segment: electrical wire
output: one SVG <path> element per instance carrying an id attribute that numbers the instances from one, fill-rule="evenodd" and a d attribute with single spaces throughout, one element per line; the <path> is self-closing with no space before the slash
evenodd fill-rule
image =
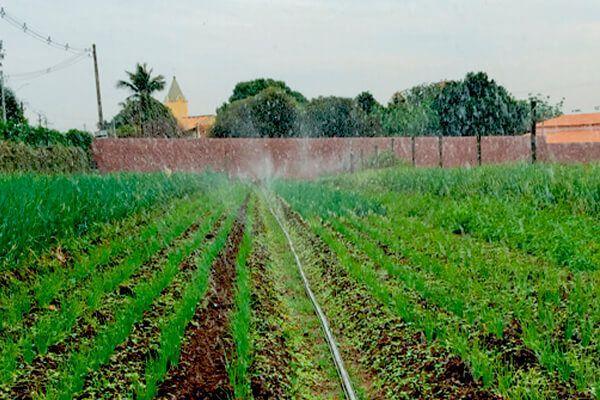
<path id="1" fill-rule="evenodd" d="M 89 54 L 85 53 L 75 54 L 75 55 L 52 66 L 43 69 L 27 72 L 12 74 L 5 75 L 12 80 L 31 80 L 51 73 L 56 72 L 74 65 L 89 57 Z"/>
<path id="2" fill-rule="evenodd" d="M 59 42 L 52 39 L 50 35 L 45 35 L 29 27 L 26 23 L 7 13 L 4 7 L 0 7 L 0 18 L 29 36 L 52 47 L 66 51 L 75 54 L 90 53 L 90 48 L 83 48 L 73 47 L 66 43 Z"/>

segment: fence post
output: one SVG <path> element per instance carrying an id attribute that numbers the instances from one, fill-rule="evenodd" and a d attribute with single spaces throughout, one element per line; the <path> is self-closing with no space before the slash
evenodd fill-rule
<path id="1" fill-rule="evenodd" d="M 531 103 L 532 124 L 531 129 L 531 164 L 535 164 L 537 160 L 537 151 L 536 128 L 536 106 L 537 104 L 535 100 L 532 100 Z"/>
<path id="2" fill-rule="evenodd" d="M 392 136 L 391 141 L 391 145 L 390 143 L 391 149 L 392 154 L 394 154 L 394 139 Z"/>
<path id="3" fill-rule="evenodd" d="M 354 171 L 354 155 L 352 149 L 350 152 L 350 172 L 353 173 Z"/>
<path id="4" fill-rule="evenodd" d="M 379 168 L 379 158 L 378 145 L 374 145 L 375 161 L 375 168 Z"/>
<path id="5" fill-rule="evenodd" d="M 414 168 L 416 166 L 416 162 L 415 151 L 416 150 L 415 137 L 413 134 L 411 137 L 411 152 L 412 164 Z"/>
<path id="6" fill-rule="evenodd" d="M 477 158 L 478 166 L 481 166 L 482 164 L 481 144 L 481 135 L 478 131 L 476 138 L 477 138 Z"/>
<path id="7" fill-rule="evenodd" d="M 443 137 L 441 133 L 438 136 L 438 147 L 439 167 L 442 168 L 443 168 Z"/>
<path id="8" fill-rule="evenodd" d="M 362 147 L 360 150 L 360 168 L 361 170 L 364 169 L 364 152 Z"/>

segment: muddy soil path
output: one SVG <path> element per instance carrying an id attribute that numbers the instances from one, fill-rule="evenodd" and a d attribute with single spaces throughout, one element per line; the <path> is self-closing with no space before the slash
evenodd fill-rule
<path id="1" fill-rule="evenodd" d="M 179 362 L 177 366 L 169 372 L 167 378 L 161 385 L 158 392 L 157 398 L 168 399 L 228 399 L 233 397 L 233 393 L 226 367 L 228 354 L 232 354 L 233 346 L 229 329 L 229 320 L 234 304 L 234 296 L 236 276 L 236 259 L 245 228 L 247 201 L 241 208 L 234 223 L 226 245 L 213 265 L 208 292 L 203 307 L 198 307 L 196 312 L 186 331 Z"/>

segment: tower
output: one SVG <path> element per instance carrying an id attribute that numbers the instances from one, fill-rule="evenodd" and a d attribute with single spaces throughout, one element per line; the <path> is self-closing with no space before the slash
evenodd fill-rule
<path id="1" fill-rule="evenodd" d="M 174 76 L 169 90 L 164 102 L 165 106 L 169 108 L 171 112 L 178 122 L 184 118 L 188 117 L 188 103 L 182 92 L 180 87 L 175 77 Z"/>

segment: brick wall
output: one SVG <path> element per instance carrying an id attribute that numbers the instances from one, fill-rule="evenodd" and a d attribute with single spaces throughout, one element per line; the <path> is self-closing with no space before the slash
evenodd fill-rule
<path id="1" fill-rule="evenodd" d="M 290 177 L 309 178 L 325 173 L 334 173 L 359 168 L 361 160 L 366 160 L 377 152 L 392 151 L 400 158 L 410 163 L 412 159 L 412 149 L 411 138 L 405 137 L 389 138 L 335 138 L 311 139 L 97 139 L 92 146 L 94 158 L 101 172 L 128 171 L 158 171 L 168 169 L 174 171 L 200 171 L 210 168 L 214 170 L 228 172 L 235 175 L 256 177 L 273 175 Z M 483 164 L 530 161 L 530 136 L 482 137 L 481 146 Z M 600 161 L 600 143 L 545 144 L 542 135 L 538 142 L 539 160 L 564 163 Z M 442 159 L 444 167 L 469 166 L 477 165 L 476 137 L 444 137 L 442 144 Z M 435 137 L 416 137 L 415 142 L 415 159 L 417 166 L 439 166 L 439 139 Z"/>

